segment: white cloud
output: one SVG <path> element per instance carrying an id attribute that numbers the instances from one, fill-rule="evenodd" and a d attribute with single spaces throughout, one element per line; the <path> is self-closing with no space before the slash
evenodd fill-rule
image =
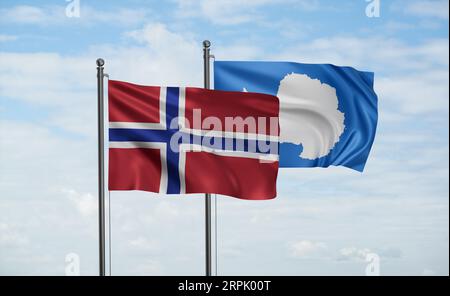
<path id="1" fill-rule="evenodd" d="M 273 0 L 254 0 L 246 1 L 230 0 L 208 1 L 178 0 L 178 9 L 177 13 L 181 16 L 188 17 L 200 16 L 205 18 L 214 23 L 225 25 L 234 25 L 248 22 L 255 20 L 256 16 L 252 10 L 261 6 L 269 4 Z"/>
<path id="2" fill-rule="evenodd" d="M 350 37 L 332 37 L 330 38 L 321 38 L 286 49 L 283 53 L 272 56 L 277 60 L 290 60 L 308 63 L 331 63 L 339 65 L 350 65 L 360 70 L 375 71 L 375 86 L 381 105 L 387 105 L 398 113 L 407 114 L 414 114 L 436 112 L 448 114 L 448 99 L 449 87 L 448 83 L 449 51 L 448 39 L 431 39 L 415 45 L 410 45 L 393 38 L 373 37 L 362 38 Z M 376 50 L 379 44 L 383 44 L 383 50 Z"/>
<path id="3" fill-rule="evenodd" d="M 432 71 L 416 74 L 392 77 L 382 77 L 377 80 L 376 85 L 376 91 L 380 98 L 389 100 L 399 108 L 402 113 L 411 114 L 417 114 L 433 112 L 448 112 L 449 102 L 443 98 L 448 98 L 449 94 L 449 75 L 448 71 Z"/>
<path id="4" fill-rule="evenodd" d="M 449 4 L 448 0 L 420 0 L 418 1 L 411 1 L 403 2 L 402 5 L 400 3 L 396 4 L 400 7 L 401 5 L 403 10 L 407 14 L 420 17 L 439 18 L 437 19 L 448 20 L 449 18 Z"/>
<path id="5" fill-rule="evenodd" d="M 0 75 L 1 79 L 0 96 L 12 98 L 17 98 L 32 103 L 57 105 L 59 107 L 67 104 L 71 101 L 76 101 L 80 104 L 86 100 L 89 95 L 87 92 L 95 85 L 95 81 L 86 77 L 85 73 L 91 68 L 95 72 L 94 61 L 90 61 L 86 58 L 80 57 L 64 57 L 55 53 L 10 53 L 0 52 Z M 76 93 L 71 91 L 76 89 Z M 80 96 L 83 91 L 84 95 Z"/>
<path id="6" fill-rule="evenodd" d="M 14 248 L 21 247 L 28 244 L 29 242 L 28 238 L 23 235 L 20 233 L 10 225 L 6 223 L 1 223 L 0 221 L 0 247 L 3 248 Z"/>
<path id="7" fill-rule="evenodd" d="M 435 276 L 436 274 L 436 272 L 434 270 L 430 269 L 424 269 L 422 273 L 423 276 Z"/>
<path id="8" fill-rule="evenodd" d="M 263 13 L 261 13 L 261 8 L 270 6 L 275 7 L 278 5 L 288 5 L 294 9 L 298 9 L 306 11 L 313 11 L 319 9 L 319 2 L 316 0 L 251 0 L 244 1 L 236 0 L 217 0 L 213 1 L 203 0 L 176 0 L 177 5 L 178 7 L 177 14 L 182 17 L 202 17 L 213 23 L 221 25 L 235 25 L 252 22 L 252 23 L 260 21 L 264 19 Z"/>
<path id="9" fill-rule="evenodd" d="M 398 249 L 394 248 L 383 248 L 375 250 L 372 250 L 368 248 L 361 248 L 361 249 L 354 247 L 344 247 L 339 250 L 339 254 L 336 260 L 343 261 L 350 260 L 363 261 L 367 261 L 367 255 L 372 253 L 386 259 L 398 259 L 402 257 L 402 251 Z"/>
<path id="10" fill-rule="evenodd" d="M 146 25 L 141 29 L 125 33 L 125 36 L 144 46 L 140 47 L 118 48 L 105 48 L 107 58 L 108 72 L 116 77 L 120 74 L 120 79 L 127 79 L 138 83 L 143 82 L 155 85 L 177 85 L 202 86 L 202 56 L 201 43 L 196 41 L 190 34 L 176 33 L 167 28 L 166 24 L 158 23 L 151 23 Z"/>
<path id="11" fill-rule="evenodd" d="M 67 196 L 70 201 L 74 203 L 81 215 L 86 216 L 92 216 L 97 214 L 98 206 L 98 199 L 91 194 L 89 193 L 85 193 L 83 194 L 79 193 L 72 189 L 62 189 L 62 192 Z"/>
<path id="12" fill-rule="evenodd" d="M 321 6 L 319 0 L 295 0 L 297 1 L 292 1 L 292 3 L 294 6 L 298 6 L 300 8 L 305 11 L 315 11 L 321 8 Z"/>
<path id="13" fill-rule="evenodd" d="M 143 29 L 127 32 L 125 35 L 137 41 L 145 44 L 149 46 L 155 53 L 162 54 L 164 53 L 164 50 L 170 50 L 170 48 L 175 46 L 180 47 L 189 54 L 198 47 L 194 42 L 181 34 L 175 33 L 170 31 L 165 24 L 161 23 L 150 23 L 145 25 Z"/>
<path id="14" fill-rule="evenodd" d="M 90 23 L 103 23 L 114 26 L 118 25 L 127 26 L 137 25 L 138 24 L 143 23 L 151 17 L 152 12 L 144 7 L 137 9 L 133 9 L 123 8 L 116 10 L 103 10 L 95 8 L 88 6 L 82 6 L 80 10 L 80 21 Z"/>
<path id="15" fill-rule="evenodd" d="M 252 60 L 260 58 L 260 59 L 265 56 L 264 52 L 262 48 L 247 41 L 243 40 L 236 40 L 236 42 L 232 44 L 218 44 L 212 43 L 214 55 L 218 61 L 222 59 L 227 60 Z"/>
<path id="16" fill-rule="evenodd" d="M 138 238 L 130 240 L 129 243 L 130 248 L 141 251 L 151 251 L 149 252 L 160 250 L 160 243 L 154 240 L 150 240 L 145 237 L 141 236 L 138 237 Z"/>
<path id="17" fill-rule="evenodd" d="M 290 245 L 291 255 L 296 258 L 307 258 L 320 255 L 321 254 L 325 251 L 326 251 L 327 247 L 325 243 L 319 242 L 315 242 L 308 240 L 301 240 L 296 242 L 295 242 Z"/>
<path id="18" fill-rule="evenodd" d="M 0 18 L 3 21 L 8 21 L 17 23 L 34 24 L 41 23 L 47 21 L 50 15 L 46 13 L 43 9 L 38 7 L 25 5 L 19 5 L 9 8 L 4 8 L 0 9 Z"/>
<path id="19" fill-rule="evenodd" d="M 43 6 L 19 5 L 0 9 L 0 23 L 3 22 L 30 25 L 53 25 L 70 24 L 74 23 L 79 24 L 91 25 L 95 23 L 106 23 L 111 26 L 124 26 L 135 25 L 143 22 L 148 18 L 151 13 L 148 9 L 133 9 L 123 8 L 112 11 L 95 8 L 87 5 L 83 5 L 83 1 L 81 1 L 80 12 L 80 17 L 66 17 L 66 7 L 61 5 Z"/>
<path id="20" fill-rule="evenodd" d="M 353 247 L 345 247 L 340 250 L 338 260 L 356 260 L 365 261 L 368 254 L 373 253 L 370 249 L 364 248 L 365 249 L 360 249 Z"/>
<path id="21" fill-rule="evenodd" d="M 38 114 L 40 109 L 49 108 L 53 110 L 40 123 L 48 127 L 54 127 L 86 136 L 93 137 L 95 129 L 87 122 L 95 121 L 96 114 L 95 109 L 95 101 L 91 99 L 95 94 L 95 79 L 85 73 L 95 73 L 95 58 L 81 57 L 66 57 L 53 53 L 27 53 L 23 54 L 13 53 L 0 53 L 0 96 L 29 104 L 30 108 Z"/>
<path id="22" fill-rule="evenodd" d="M 191 38 L 171 32 L 165 25 L 158 23 L 146 25 L 142 30 L 135 30 L 125 35 L 139 43 L 140 47 L 129 47 L 119 48 L 106 46 L 93 48 L 87 54 L 75 56 L 66 56 L 55 53 L 14 53 L 0 52 L 0 96 L 27 103 L 32 106 L 49 108 L 54 111 L 41 123 L 90 137 L 95 137 L 95 125 L 90 124 L 96 120 L 96 82 L 95 74 L 96 70 L 95 61 L 99 52 L 106 61 L 105 72 L 110 74 L 111 79 L 117 79 L 152 85 L 179 85 L 202 86 L 202 56 L 201 45 Z"/>
<path id="23" fill-rule="evenodd" d="M 431 39 L 415 45 L 406 44 L 398 39 L 377 36 L 373 37 L 341 37 L 317 38 L 307 43 L 303 43 L 286 48 L 283 52 L 274 56 L 274 58 L 283 59 L 313 63 L 331 63 L 339 65 L 348 65 L 356 67 L 362 70 L 370 70 L 383 73 L 389 73 L 396 74 L 402 71 L 425 70 L 433 69 L 437 66 L 442 67 L 448 67 L 449 63 L 449 47 L 447 39 Z M 375 50 L 379 44 L 383 44 L 383 50 Z M 389 64 L 389 68 L 385 67 Z"/>
<path id="24" fill-rule="evenodd" d="M 90 183 L 95 186 L 96 168 L 90 164 L 95 163 L 96 154 L 91 152 L 96 150 L 95 138 L 72 139 L 64 134 L 58 134 L 44 124 L 36 124 L 18 121 L 1 120 L 0 125 L 0 162 L 2 163 L 1 186 L 5 193 L 4 199 L 14 199 L 23 194 L 21 190 L 26 179 L 26 189 L 31 188 L 36 192 L 45 192 L 53 196 L 63 195 L 59 188 L 65 188 L 69 186 L 73 188 L 85 187 Z M 95 190 L 88 188 L 87 192 Z M 26 138 L 26 145 L 23 144 Z M 95 126 L 90 128 L 95 130 Z M 37 195 L 33 192 L 32 196 Z"/>
<path id="25" fill-rule="evenodd" d="M 406 30 L 410 30 L 415 28 L 415 25 L 411 24 L 411 23 L 396 21 L 387 21 L 385 25 L 385 27 L 386 31 L 391 32 L 396 32 Z"/>
<path id="26" fill-rule="evenodd" d="M 204 229 L 204 219 L 202 215 L 204 207 L 203 200 L 195 197 L 165 197 L 154 194 L 142 192 L 111 192 L 112 210 L 112 221 L 113 273 L 117 275 L 140 274 L 202 274 L 203 260 L 203 232 L 198 230 Z M 143 261 L 142 258 L 148 258 L 148 262 Z"/>
<path id="27" fill-rule="evenodd" d="M 0 34 L 0 42 L 3 42 L 14 41 L 18 39 L 18 36 L 12 35 L 10 35 Z"/>
<path id="28" fill-rule="evenodd" d="M 375 253 L 379 255 L 382 257 L 387 258 L 398 259 L 402 257 L 403 253 L 400 249 L 396 248 L 388 247 L 390 248 L 383 248 L 375 250 L 377 252 Z"/>
<path id="29" fill-rule="evenodd" d="M 159 261 L 153 260 L 146 260 L 144 259 L 137 263 L 135 267 L 133 267 L 132 274 L 135 275 L 154 276 L 163 275 L 164 273 L 164 269 Z"/>

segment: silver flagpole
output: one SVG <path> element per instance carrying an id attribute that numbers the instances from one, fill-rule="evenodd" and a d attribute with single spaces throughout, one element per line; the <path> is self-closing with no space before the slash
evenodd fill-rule
<path id="1" fill-rule="evenodd" d="M 97 66 L 98 100 L 98 172 L 99 188 L 98 186 L 99 194 L 99 276 L 105 276 L 105 229 L 105 193 L 104 188 L 105 184 L 104 175 L 104 72 L 103 74 L 104 68 L 103 67 L 105 63 L 103 59 L 99 58 L 96 62 Z"/>
<path id="2" fill-rule="evenodd" d="M 205 235 L 206 249 L 205 247 L 206 253 L 206 276 L 212 276 L 212 247 L 211 214 L 212 210 L 211 203 L 211 194 L 207 193 L 205 196 Z M 210 89 L 210 47 L 211 43 L 207 40 L 203 40 L 204 76 L 204 89 Z"/>

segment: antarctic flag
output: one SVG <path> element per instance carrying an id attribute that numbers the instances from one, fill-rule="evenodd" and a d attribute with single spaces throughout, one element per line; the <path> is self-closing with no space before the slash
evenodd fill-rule
<path id="1" fill-rule="evenodd" d="M 279 121 L 278 123 L 279 105 L 278 97 L 262 94 L 208 90 L 197 88 L 146 86 L 111 80 L 109 80 L 109 190 L 140 190 L 166 194 L 203 193 L 216 193 L 244 199 L 268 199 L 276 197 L 276 181 L 278 169 Z"/>
<path id="2" fill-rule="evenodd" d="M 362 72 L 349 67 L 340 67 L 328 64 L 305 64 L 286 62 L 253 62 L 231 61 L 215 61 L 214 66 L 214 88 L 218 90 L 253 92 L 275 95 L 280 99 L 280 167 L 327 167 L 331 165 L 340 165 L 360 171 L 364 169 L 375 135 L 377 123 L 377 96 L 373 90 L 374 74 L 370 72 Z"/>

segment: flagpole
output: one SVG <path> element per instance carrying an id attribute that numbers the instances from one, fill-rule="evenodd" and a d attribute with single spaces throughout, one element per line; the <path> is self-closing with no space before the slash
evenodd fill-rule
<path id="1" fill-rule="evenodd" d="M 211 203 L 211 194 L 207 193 L 205 196 L 205 239 L 206 261 L 205 259 L 206 267 L 206 276 L 212 276 L 212 247 L 211 214 L 212 210 Z M 211 43 L 207 40 L 204 40 L 203 42 L 204 74 L 204 89 L 210 89 L 210 47 Z"/>
<path id="2" fill-rule="evenodd" d="M 105 61 L 100 58 L 96 60 L 97 68 L 98 104 L 98 179 L 99 187 L 98 185 L 99 201 L 98 206 L 99 212 L 99 276 L 105 276 L 105 228 L 105 193 L 104 189 L 105 185 L 104 174 L 104 71 L 104 67 Z"/>

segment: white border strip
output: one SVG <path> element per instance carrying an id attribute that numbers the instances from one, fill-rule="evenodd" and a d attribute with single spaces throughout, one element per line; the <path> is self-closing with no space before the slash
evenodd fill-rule
<path id="1" fill-rule="evenodd" d="M 166 101 L 167 91 L 167 87 L 160 87 L 159 109 L 160 115 L 159 113 L 160 123 L 162 129 L 166 129 Z"/>
<path id="2" fill-rule="evenodd" d="M 186 162 L 186 153 L 180 153 L 179 156 L 179 169 L 180 187 L 180 194 L 185 194 L 186 192 L 185 174 Z"/>
<path id="3" fill-rule="evenodd" d="M 257 140 L 261 141 L 265 141 L 278 142 L 280 137 L 274 136 L 262 134 L 257 134 L 237 132 L 221 131 L 209 130 L 205 130 L 191 129 L 183 128 L 179 131 L 186 133 L 198 136 L 219 137 L 239 139 Z"/>
<path id="4" fill-rule="evenodd" d="M 178 105 L 179 103 L 178 117 L 178 121 L 179 129 L 183 129 L 185 126 L 185 104 L 186 92 L 186 88 L 184 87 L 179 87 L 179 100 Z"/>
<path id="5" fill-rule="evenodd" d="M 111 141 L 113 142 L 109 142 L 109 148 L 121 148 L 125 149 L 142 148 L 156 149 L 160 149 L 164 148 L 166 144 L 165 143 L 153 142 L 129 142 L 115 141 Z"/>
<path id="6" fill-rule="evenodd" d="M 163 125 L 160 123 L 149 123 L 129 122 L 109 122 L 109 128 L 114 128 L 133 129 L 142 129 L 161 130 L 165 130 L 165 124 Z"/>
<path id="7" fill-rule="evenodd" d="M 271 162 L 275 162 L 279 160 L 279 155 L 249 152 L 239 151 L 221 150 L 203 146 L 196 144 L 182 144 L 179 146 L 180 152 L 205 152 L 215 154 L 220 156 L 239 157 L 257 159 Z"/>

